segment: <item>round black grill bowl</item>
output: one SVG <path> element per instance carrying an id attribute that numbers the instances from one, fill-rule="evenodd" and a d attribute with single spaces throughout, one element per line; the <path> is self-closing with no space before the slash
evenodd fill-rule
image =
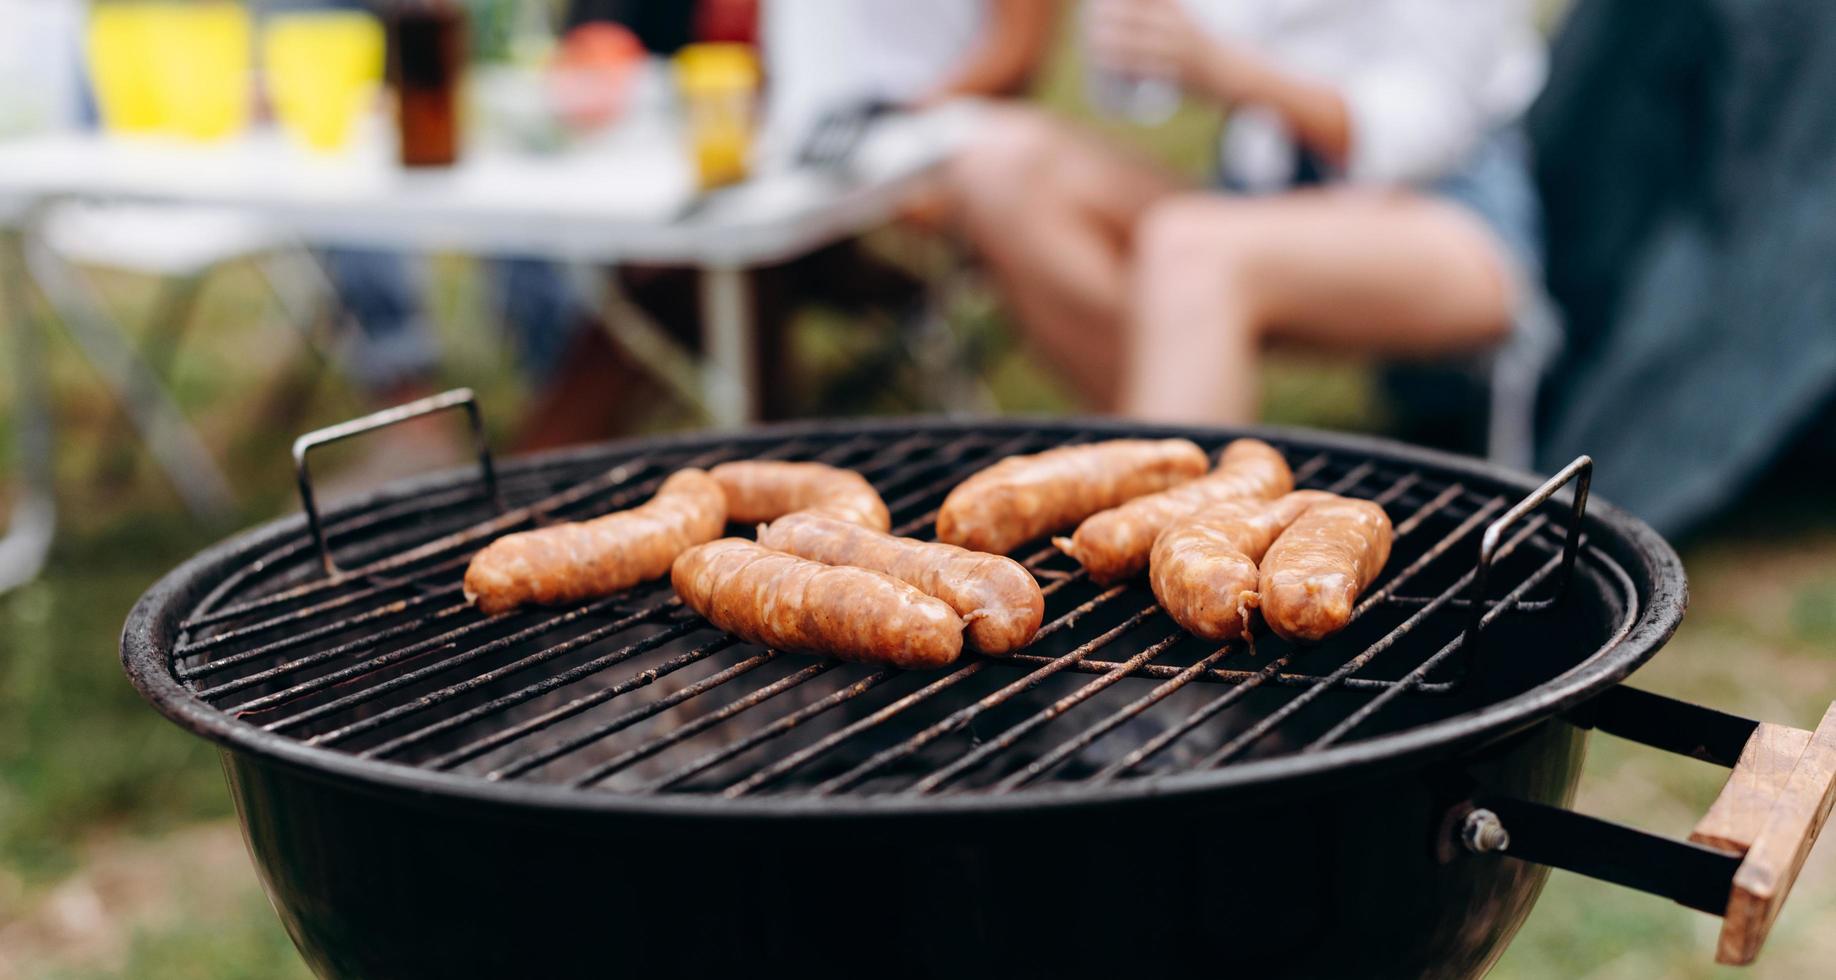
<path id="1" fill-rule="evenodd" d="M 322 705 L 468 649 L 469 639 L 291 697 L 288 686 L 430 635 L 405 612 L 347 624 L 368 599 L 316 612 L 287 630 L 327 636 L 213 675 L 199 672 L 273 637 L 211 640 L 273 616 L 414 576 L 409 568 L 230 617 L 220 611 L 312 584 L 323 575 L 303 518 L 282 519 L 207 550 L 153 587 L 130 616 L 121 647 L 129 677 L 161 712 L 219 745 L 257 867 L 288 930 L 322 976 L 707 975 L 780 968 L 825 975 L 981 975 L 1128 970 L 1181 975 L 1474 976 L 1493 960 L 1534 901 L 1542 870 L 1453 846 L 1462 816 L 1486 794 L 1560 806 L 1571 796 L 1585 734 L 1559 716 L 1619 684 L 1674 632 L 1686 595 L 1678 556 L 1645 525 L 1599 500 L 1588 503 L 1579 560 L 1559 602 L 1552 573 L 1486 626 L 1470 654 L 1428 664 L 1470 621 L 1460 576 L 1471 570 L 1483 527 L 1542 481 L 1473 461 L 1368 438 L 1263 430 L 1315 484 L 1384 500 L 1400 523 L 1442 499 L 1385 575 L 1451 541 L 1344 643 L 1290 652 L 1271 639 L 1213 662 L 1220 675 L 1186 683 L 1019 786 L 1016 775 L 1205 655 L 1192 643 L 1170 642 L 1159 674 L 1127 673 L 927 792 L 924 781 L 1105 675 L 1084 665 L 1063 666 L 939 737 L 856 779 L 848 773 L 1109 633 L 1086 659 L 1124 662 L 1166 635 L 1142 628 L 1139 585 L 1110 594 L 1065 576 L 1076 566 L 1046 557 L 1033 566 L 1060 587 L 1047 616 L 1073 619 L 1028 662 L 995 663 L 858 738 L 841 739 L 809 765 L 735 797 L 734 785 L 935 682 L 929 674 L 892 677 L 782 736 L 665 786 L 657 781 L 863 679 L 871 668 L 837 667 L 590 786 L 573 785 L 612 757 L 816 662 L 788 654 L 750 671 L 750 687 L 714 685 L 584 749 L 520 771 L 516 764 L 647 699 L 663 698 L 761 652 L 736 645 L 631 686 L 631 702 L 612 698 L 545 728 L 531 720 L 693 650 L 708 637 L 665 617 L 645 628 L 684 630 L 630 660 L 497 711 L 481 710 L 606 648 L 590 645 L 451 696 L 439 692 L 511 661 L 534 640 L 336 711 Z M 626 442 L 509 463 L 500 473 L 515 506 L 603 477 L 607 495 L 581 501 L 579 517 L 674 465 L 770 453 L 862 467 L 914 532 L 957 478 L 1009 452 L 1122 435 L 1189 435 L 1211 450 L 1240 433 L 1082 421 L 964 423 L 902 420 Z M 471 472 L 461 471 L 392 488 L 326 514 L 339 564 L 349 569 L 491 517 Z M 1568 511 L 1552 500 L 1514 558 L 1499 561 L 1487 593 L 1495 601 L 1560 554 Z M 1144 764 L 1111 779 L 1099 774 L 1281 656 L 1289 665 Z M 1316 694 L 1306 694 L 1429 605 L 1422 623 Z M 423 611 L 441 605 L 437 584 L 373 594 Z M 1281 722 L 1209 769 L 1197 765 L 1272 716 Z M 400 623 L 399 636 L 342 656 L 336 646 Z M 468 756 L 464 749 L 511 725 L 530 735 Z M 634 613 L 617 604 L 579 617 L 580 631 Z M 1334 738 L 1334 727 L 1379 695 L 1386 707 Z M 470 711 L 474 720 L 429 738 L 417 730 Z M 310 651 L 326 654 L 303 674 L 281 668 Z M 432 707 L 387 713 L 431 696 Z M 285 725 L 302 706 L 320 714 Z"/>

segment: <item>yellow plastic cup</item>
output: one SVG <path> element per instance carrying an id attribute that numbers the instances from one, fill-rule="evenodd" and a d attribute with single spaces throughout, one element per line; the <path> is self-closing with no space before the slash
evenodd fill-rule
<path id="1" fill-rule="evenodd" d="M 164 132 L 199 140 L 220 139 L 240 131 L 246 123 L 250 98 L 250 19 L 244 5 L 226 0 L 186 3 L 104 0 L 93 7 L 87 33 L 87 51 L 90 71 L 104 125 L 112 131 L 124 133 Z"/>
<path id="2" fill-rule="evenodd" d="M 373 100 L 384 69 L 385 32 L 377 18 L 359 11 L 316 11 L 273 16 L 264 30 L 262 60 L 269 97 L 279 123 L 294 139 L 315 152 L 332 153 L 345 149 L 364 110 Z"/>
<path id="3" fill-rule="evenodd" d="M 86 30 L 86 53 L 89 71 L 103 126 L 111 132 L 126 134 L 155 132 L 161 128 L 164 120 L 154 61 L 152 4 L 104 1 L 93 6 Z"/>
<path id="4" fill-rule="evenodd" d="M 238 133 L 247 125 L 251 96 L 251 25 L 249 13 L 240 2 L 206 2 L 153 5 L 155 62 L 167 128 L 176 135 L 200 141 L 218 140 Z"/>
<path id="5" fill-rule="evenodd" d="M 679 50 L 674 60 L 676 79 L 685 104 L 690 148 L 700 186 L 707 188 L 740 181 L 747 176 L 754 131 L 759 74 L 756 56 L 750 47 L 738 44 L 691 44 Z"/>

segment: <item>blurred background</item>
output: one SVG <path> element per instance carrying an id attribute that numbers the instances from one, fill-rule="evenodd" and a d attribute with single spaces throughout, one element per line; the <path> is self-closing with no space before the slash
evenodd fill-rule
<path id="1" fill-rule="evenodd" d="M 1488 80 L 1542 214 L 1515 211 L 1508 179 L 1452 158 L 1430 174 L 1382 175 L 1423 207 L 1369 215 L 1430 264 L 1410 268 L 1439 300 L 1399 315 L 1446 329 L 1351 332 L 1356 292 L 1309 332 L 1237 319 L 1247 363 L 1210 402 L 1154 403 L 1119 368 L 1208 340 L 1154 334 L 1155 322 L 1199 323 L 1210 309 L 1115 293 L 1109 313 L 1054 309 L 1023 242 L 1002 237 L 1002 207 L 1143 211 L 1136 203 L 1020 196 L 1053 155 L 1089 153 L 1166 191 L 1154 211 L 1173 235 L 1180 201 L 1312 193 L 1236 187 L 1269 153 L 1228 134 L 1225 91 L 1295 94 L 1252 48 L 1223 81 L 1172 63 L 1191 54 L 1111 1 L 1089 16 L 1074 3 L 994 3 L 962 23 L 896 23 L 898 5 L 412 0 L 391 4 L 0 1 L 0 510 L 9 515 L 0 594 L 0 977 L 305 977 L 253 877 L 212 749 L 147 709 L 121 676 L 115 642 L 129 606 L 156 578 L 230 531 L 298 509 L 287 446 L 296 434 L 455 385 L 478 391 L 494 446 L 507 453 L 632 434 L 790 418 L 923 412 L 1123 414 L 1367 430 L 1548 471 L 1581 451 L 1598 459 L 1596 492 L 1643 515 L 1683 547 L 1693 598 L 1683 631 L 1638 678 L 1641 686 L 1757 718 L 1818 718 L 1836 686 L 1836 500 L 1828 491 L 1836 369 L 1835 12 L 1810 2 L 1554 0 L 1527 9 L 1539 57 L 1523 79 Z M 1495 977 L 1707 977 L 1718 919 L 1557 871 Z M 1683 837 L 1724 779 L 1714 767 L 1595 738 L 1577 809 Z M 435 419 L 327 454 L 320 492 L 334 497 L 465 460 L 462 433 Z M 1814 857 L 1752 978 L 1827 975 L 1836 948 L 1836 861 Z M 1140 282 L 1208 281 L 1122 230 L 1103 239 Z M 1332 156 L 1330 135 L 1280 157 L 1354 189 L 1386 162 Z M 1419 97 L 1386 95 L 1404 118 Z M 1448 224 L 1435 201 L 1472 211 Z"/>

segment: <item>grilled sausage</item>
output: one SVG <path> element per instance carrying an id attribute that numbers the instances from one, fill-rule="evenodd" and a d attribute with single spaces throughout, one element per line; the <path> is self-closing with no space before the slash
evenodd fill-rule
<path id="1" fill-rule="evenodd" d="M 966 622 L 968 643 L 985 654 L 1003 654 L 1027 645 L 1042 622 L 1044 605 L 1042 591 L 1032 574 L 1022 565 L 1005 557 L 969 551 L 952 545 L 891 536 L 810 512 L 791 514 L 770 524 L 758 537 L 760 545 L 826 564 L 852 566 L 885 573 L 949 604 Z"/>
<path id="2" fill-rule="evenodd" d="M 807 510 L 881 531 L 890 529 L 890 514 L 876 490 L 858 473 L 818 463 L 771 461 L 737 461 L 717 465 L 709 472 L 727 494 L 728 519 L 736 523 L 751 524 L 774 520 L 789 513 Z"/>
<path id="3" fill-rule="evenodd" d="M 1393 527 L 1382 507 L 1370 501 L 1342 498 L 1311 506 L 1285 530 L 1265 554 L 1260 567 L 1261 611 L 1272 630 L 1284 638 L 1313 643 L 1347 626 L 1359 595 L 1377 577 L 1389 556 Z"/>
<path id="4" fill-rule="evenodd" d="M 948 604 L 886 574 L 865 569 L 824 564 L 777 551 L 743 539 L 725 538 L 690 548 L 677 559 L 671 571 L 672 583 L 682 601 L 716 626 L 751 642 L 782 650 L 804 652 L 912 669 L 944 667 L 959 658 L 963 640 L 963 622 Z"/>
<path id="5" fill-rule="evenodd" d="M 938 540 L 976 551 L 1003 554 L 1025 542 L 1075 524 L 1093 514 L 1145 494 L 1157 492 L 1203 475 L 1209 463 L 1202 449 L 1186 439 L 1112 440 L 1093 444 L 1063 447 L 1031 455 L 1009 457 L 969 477 L 948 494 L 936 518 Z"/>
<path id="6" fill-rule="evenodd" d="M 527 603 L 553 604 L 606 595 L 667 573 L 672 563 L 687 547 L 717 538 L 725 527 L 727 503 L 721 488 L 705 471 L 686 468 L 667 477 L 651 500 L 640 506 L 583 522 L 561 524 L 500 537 L 474 556 L 464 576 L 464 595 L 484 613 L 494 615 Z"/>
<path id="7" fill-rule="evenodd" d="M 1209 505 L 1232 499 L 1271 500 L 1293 489 L 1292 473 L 1279 450 L 1257 439 L 1239 439 L 1226 446 L 1218 466 L 1211 473 L 1161 492 L 1142 496 L 1083 520 L 1071 537 L 1054 539 L 1054 544 L 1085 567 L 1093 581 L 1106 585 L 1136 575 L 1148 567 L 1150 553 L 1160 533 L 1181 517 L 1199 512 Z"/>
<path id="8" fill-rule="evenodd" d="M 1288 526 L 1313 505 L 1339 499 L 1330 493 L 1302 490 L 1268 501 L 1242 499 L 1225 501 L 1173 522 L 1154 542 L 1150 563 L 1150 585 L 1159 603 L 1173 620 L 1196 636 L 1221 641 L 1235 635 L 1247 635 L 1249 612 L 1259 604 L 1258 561 Z"/>

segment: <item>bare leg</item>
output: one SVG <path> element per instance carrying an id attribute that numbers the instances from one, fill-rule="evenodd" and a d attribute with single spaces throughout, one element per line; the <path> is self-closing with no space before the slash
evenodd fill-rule
<path id="1" fill-rule="evenodd" d="M 1330 350 L 1398 357 L 1438 356 L 1478 350 L 1504 339 L 1517 293 L 1502 247 L 1477 219 L 1455 205 L 1405 191 L 1340 189 L 1298 192 L 1265 198 L 1235 198 L 1212 194 L 1183 195 L 1159 204 L 1141 224 L 1134 275 L 1122 413 L 1151 419 L 1232 423 L 1251 421 L 1257 416 L 1259 353 L 1267 342 L 1292 342 Z"/>
<path id="2" fill-rule="evenodd" d="M 952 163 L 947 179 L 969 238 L 987 259 L 1032 341 L 1101 408 L 1113 408 L 1120 390 L 1117 367 L 1122 351 L 1121 326 L 1127 291 L 1127 260 L 1136 221 L 1152 204 L 1183 189 L 1178 178 L 1034 110 L 1004 106 L 988 123 L 981 138 Z"/>

